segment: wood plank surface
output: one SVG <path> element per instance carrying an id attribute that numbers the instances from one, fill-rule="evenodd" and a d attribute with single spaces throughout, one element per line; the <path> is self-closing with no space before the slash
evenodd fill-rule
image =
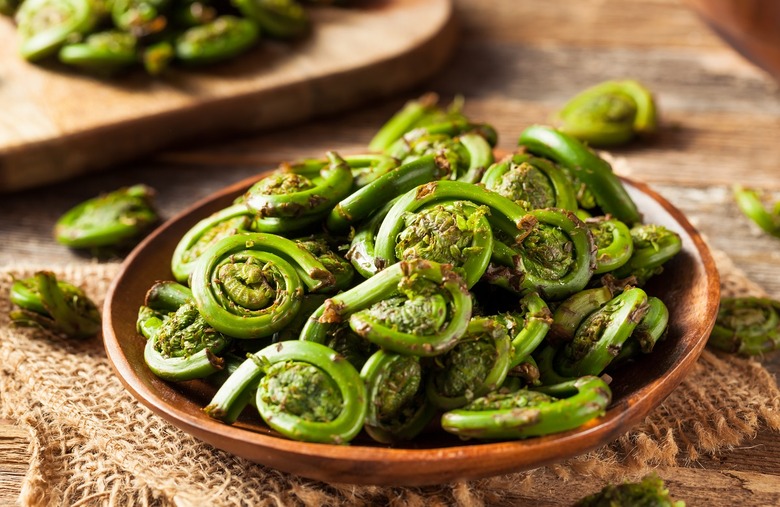
<path id="1" fill-rule="evenodd" d="M 544 123 L 551 113 L 578 90 L 603 79 L 633 77 L 643 80 L 656 93 L 662 113 L 662 130 L 656 138 L 611 152 L 627 163 L 633 177 L 645 181 L 683 211 L 716 248 L 725 251 L 746 274 L 776 298 L 780 298 L 780 240 L 761 233 L 736 209 L 729 187 L 736 182 L 763 187 L 780 199 L 780 87 L 766 73 L 748 63 L 718 38 L 685 4 L 676 0 L 523 0 L 494 0 L 487 2 L 455 0 L 455 13 L 461 35 L 453 57 L 443 70 L 410 92 L 317 119 L 303 125 L 212 142 L 184 143 L 144 159 L 60 184 L 7 194 L 0 203 L 0 264 L 22 260 L 44 264 L 92 261 L 55 244 L 50 232 L 57 217 L 74 204 L 103 191 L 142 181 L 158 189 L 160 212 L 168 218 L 192 202 L 216 190 L 284 160 L 319 155 L 330 148 L 348 153 L 362 150 L 381 123 L 408 99 L 429 90 L 437 91 L 445 101 L 458 93 L 465 96 L 467 114 L 493 122 L 501 136 L 499 147 L 511 151 L 522 128 L 532 123 Z M 715 456 L 699 457 L 696 462 L 660 471 L 672 491 L 691 506 L 780 506 L 780 440 L 777 434 L 762 428 L 755 438 Z M 0 504 L 13 504 L 21 484 L 20 465 L 28 460 L 26 435 L 11 423 L 0 421 Z M 553 491 L 545 498 L 532 497 L 512 499 L 515 505 L 570 505 L 575 498 L 602 485 L 575 477 L 566 491 Z M 780 374 L 780 353 L 760 359 L 773 374 Z"/>
<path id="2" fill-rule="evenodd" d="M 291 124 L 311 117 L 334 112 L 410 87 L 439 69 L 450 54 L 454 40 L 451 0 L 397 0 L 364 2 L 351 9 L 327 8 L 311 9 L 313 30 L 309 37 L 293 43 L 263 41 L 247 54 L 226 63 L 204 68 L 173 68 L 161 77 L 150 77 L 140 71 L 111 79 L 94 78 L 52 62 L 45 65 L 31 64 L 18 57 L 15 29 L 9 18 L 0 17 L 0 109 L 0 193 L 57 181 L 141 156 L 175 142 L 203 135 L 215 136 Z"/>

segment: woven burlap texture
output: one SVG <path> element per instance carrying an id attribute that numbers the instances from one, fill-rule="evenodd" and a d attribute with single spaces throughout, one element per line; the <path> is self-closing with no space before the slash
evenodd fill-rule
<path id="1" fill-rule="evenodd" d="M 754 435 L 762 421 L 771 428 L 780 429 L 780 393 L 773 378 L 758 362 L 705 352 L 689 376 L 644 422 L 608 446 L 555 466 L 488 479 L 423 488 L 373 487 L 326 484 L 297 477 L 257 465 L 214 448 L 173 427 L 137 402 L 123 387 L 109 365 L 99 338 L 83 341 L 67 341 L 35 330 L 10 327 L 7 318 L 10 303 L 7 297 L 12 278 L 32 275 L 34 267 L 7 267 L 0 276 L 0 416 L 12 419 L 29 431 L 31 464 L 20 498 L 21 505 L 374 505 L 518 505 L 532 498 L 535 505 L 545 505 L 559 493 L 561 484 L 576 476 L 634 480 L 652 468 L 693 463 L 701 453 L 717 453 Z M 113 276 L 118 272 L 117 264 L 95 264 L 54 270 L 58 276 L 81 286 L 100 304 Z M 762 294 L 762 290 L 743 276 L 725 255 L 716 253 L 725 295 Z"/>

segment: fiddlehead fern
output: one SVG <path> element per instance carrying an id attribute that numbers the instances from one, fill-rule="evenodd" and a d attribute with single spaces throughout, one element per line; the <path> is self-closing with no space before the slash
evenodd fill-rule
<path id="1" fill-rule="evenodd" d="M 88 35 L 83 42 L 68 44 L 61 48 L 58 55 L 61 62 L 78 67 L 99 74 L 109 75 L 129 67 L 137 62 L 137 38 L 132 34 L 116 30 L 95 33 Z"/>
<path id="2" fill-rule="evenodd" d="M 18 8 L 15 18 L 21 39 L 20 52 L 25 59 L 32 61 L 38 60 L 55 53 L 67 42 L 70 37 L 84 34 L 93 29 L 98 20 L 98 14 L 95 3 L 89 0 L 25 0 Z"/>
<path id="3" fill-rule="evenodd" d="M 686 503 L 682 501 L 675 501 L 671 496 L 668 489 L 664 485 L 663 480 L 654 473 L 650 473 L 639 482 L 626 482 L 617 485 L 609 484 L 596 493 L 586 496 L 575 503 L 572 507 L 608 507 L 624 505 L 629 506 L 686 507 Z"/>
<path id="4" fill-rule="evenodd" d="M 562 299 L 583 289 L 591 278 L 595 263 L 595 251 L 591 234 L 585 225 L 572 212 L 552 208 L 548 209 L 531 210 L 521 219 L 515 245 L 510 246 L 498 241 L 494 242 L 493 258 L 506 269 L 490 269 L 486 275 L 488 281 L 523 294 L 536 291 L 545 299 L 557 300 Z"/>
<path id="5" fill-rule="evenodd" d="M 247 399 L 243 394 L 256 387 L 256 402 L 259 413 L 269 426 L 291 439 L 323 443 L 345 444 L 354 438 L 363 426 L 367 410 L 365 386 L 357 370 L 347 361 L 328 347 L 315 343 L 295 340 L 282 342 L 268 346 L 250 357 L 225 381 L 204 410 L 209 416 L 229 422 L 234 421 Z"/>
<path id="6" fill-rule="evenodd" d="M 586 317 L 579 326 L 571 342 L 565 344 L 555 356 L 554 369 L 561 374 L 570 376 L 599 375 L 619 353 L 624 344 L 648 310 L 647 295 L 641 288 L 630 288 L 612 299 L 603 306 Z"/>
<path id="7" fill-rule="evenodd" d="M 454 102 L 446 112 L 437 106 L 439 98 L 436 94 L 430 93 L 415 100 L 409 101 L 382 126 L 370 142 L 368 148 L 372 151 L 385 151 L 408 132 L 418 127 L 432 123 L 449 119 L 465 119 L 460 111 L 461 101 Z"/>
<path id="8" fill-rule="evenodd" d="M 446 162 L 431 155 L 425 156 L 404 164 L 390 171 L 349 195 L 338 203 L 331 211 L 327 218 L 326 225 L 330 231 L 341 232 L 348 230 L 351 225 L 369 216 L 379 207 L 406 192 L 422 184 L 443 178 L 448 175 L 450 169 Z"/>
<path id="9" fill-rule="evenodd" d="M 619 353 L 610 364 L 610 368 L 614 367 L 630 359 L 634 359 L 643 353 L 647 354 L 653 351 L 656 343 L 664 338 L 668 327 L 669 317 L 669 311 L 665 304 L 658 298 L 649 296 L 647 302 L 648 310 L 631 335 L 624 343 Z"/>
<path id="10" fill-rule="evenodd" d="M 708 345 L 722 351 L 744 355 L 759 355 L 780 348 L 780 303 L 769 298 L 749 297 L 740 297 L 736 298 L 722 298 L 715 325 L 708 340 Z"/>
<path id="11" fill-rule="evenodd" d="M 630 230 L 624 223 L 610 217 L 603 216 L 587 219 L 585 222 L 591 232 L 597 249 L 595 274 L 600 274 L 618 269 L 629 261 L 634 251 L 634 244 Z"/>
<path id="12" fill-rule="evenodd" d="M 635 204 L 612 169 L 611 165 L 574 138 L 551 128 L 537 125 L 526 128 L 520 135 L 519 143 L 532 153 L 553 160 L 572 173 L 572 175 L 583 182 L 595 198 L 596 203 L 605 214 L 609 214 L 629 225 L 640 222 L 641 216 Z"/>
<path id="13" fill-rule="evenodd" d="M 496 316 L 498 320 L 505 325 L 511 341 L 511 358 L 509 368 L 513 369 L 529 358 L 531 354 L 541 343 L 547 335 L 553 322 L 550 310 L 545 301 L 536 293 L 532 292 L 522 298 L 519 303 L 519 311 Z"/>
<path id="14" fill-rule="evenodd" d="M 637 135 L 653 133 L 657 127 L 657 117 L 655 103 L 650 91 L 637 81 L 631 80 L 603 82 L 583 91 L 569 101 L 557 114 L 554 122 L 559 130 L 592 146 L 601 147 L 625 144 Z"/>
<path id="15" fill-rule="evenodd" d="M 56 223 L 54 233 L 58 242 L 72 248 L 92 249 L 98 253 L 107 250 L 124 247 L 136 241 L 158 221 L 158 216 L 152 205 L 154 191 L 144 184 L 125 188 L 85 201 L 66 212 Z"/>
<path id="16" fill-rule="evenodd" d="M 763 195 L 760 191 L 743 187 L 737 184 L 733 188 L 733 194 L 736 202 L 741 212 L 756 224 L 765 232 L 776 237 L 780 237 L 780 201 L 776 202 L 771 208 L 767 209 L 765 204 Z"/>
<path id="17" fill-rule="evenodd" d="M 261 219 L 268 217 L 281 218 L 295 218 L 307 216 L 323 216 L 332 208 L 334 204 L 347 195 L 352 187 L 352 172 L 344 160 L 334 152 L 328 152 L 328 163 L 315 173 L 297 166 L 289 166 L 273 173 L 252 186 L 245 195 L 247 206 L 258 214 Z"/>
<path id="18" fill-rule="evenodd" d="M 426 155 L 433 155 L 448 166 L 450 178 L 471 183 L 477 183 L 486 169 L 493 163 L 494 159 L 491 145 L 478 133 L 466 133 L 457 137 L 451 137 L 445 134 L 429 134 L 414 138 L 407 139 L 395 150 L 391 154 L 403 163 L 409 162 Z"/>
<path id="19" fill-rule="evenodd" d="M 407 212 L 401 215 L 402 229 L 395 233 L 400 228 L 395 224 L 391 227 L 384 225 L 390 219 L 386 217 L 376 238 L 376 257 L 385 265 L 393 264 L 398 260 L 425 259 L 440 263 L 450 264 L 462 273 L 468 287 L 473 286 L 482 276 L 490 260 L 493 240 L 492 230 L 485 215 L 489 212 L 486 206 L 479 207 L 467 201 L 452 201 L 443 203 L 432 204 L 421 209 Z M 395 236 L 395 245 L 391 243 L 390 238 Z M 400 215 L 391 212 L 390 217 L 396 217 Z"/>
<path id="20" fill-rule="evenodd" d="M 377 211 L 364 223 L 356 230 L 351 242 L 350 247 L 346 255 L 356 270 L 365 278 L 370 278 L 387 265 L 383 261 L 376 258 L 375 243 L 376 235 L 382 223 L 390 210 L 399 198 L 395 198 L 383 206 Z"/>
<path id="21" fill-rule="evenodd" d="M 463 280 L 450 266 L 418 259 L 397 263 L 351 289 L 329 299 L 311 318 L 301 333 L 301 340 L 324 342 L 329 328 L 348 319 L 350 326 L 357 334 L 383 348 L 397 353 L 424 356 L 432 356 L 444 353 L 453 347 L 466 330 L 471 317 L 472 301 Z"/>
<path id="22" fill-rule="evenodd" d="M 335 253 L 323 235 L 297 239 L 295 241 L 300 247 L 315 256 L 334 277 L 335 281 L 333 288 L 335 290 L 342 290 L 349 287 L 355 274 L 353 267 L 349 261 Z"/>
<path id="23" fill-rule="evenodd" d="M 41 328 L 71 338 L 90 338 L 100 331 L 101 320 L 99 311 L 90 298 L 79 288 L 67 282 L 57 280 L 53 273 L 46 271 L 40 271 L 30 278 L 13 281 L 9 295 L 11 302 L 21 308 L 10 311 L 10 318 L 14 325 Z"/>
<path id="24" fill-rule="evenodd" d="M 633 244 L 632 256 L 624 265 L 612 272 L 616 278 L 625 278 L 631 275 L 635 277 L 639 285 L 644 285 L 649 278 L 662 272 L 664 264 L 680 252 L 682 245 L 680 236 L 675 232 L 663 226 L 654 224 L 635 225 L 630 231 Z"/>
<path id="25" fill-rule="evenodd" d="M 436 357 L 426 388 L 427 397 L 437 407 L 447 410 L 457 408 L 465 405 L 474 399 L 492 392 L 503 383 L 510 366 L 510 340 L 505 326 L 499 321 L 489 318 L 477 317 L 472 319 L 465 334 L 454 347 L 446 353 Z"/>
<path id="26" fill-rule="evenodd" d="M 171 263 L 171 269 L 176 280 L 183 283 L 187 281 L 195 263 L 207 248 L 223 238 L 250 231 L 252 213 L 246 207 L 242 202 L 219 211 L 200 221 L 187 232 L 178 243 L 173 255 Z"/>
<path id="27" fill-rule="evenodd" d="M 495 392 L 475 400 L 465 407 L 445 413 L 442 417 L 442 428 L 463 438 L 496 439 L 518 439 L 561 432 L 577 428 L 597 417 L 603 415 L 611 400 L 611 391 L 606 383 L 598 377 L 585 376 L 578 379 L 546 388 L 547 394 L 539 390 L 522 389 L 511 393 Z M 557 398 L 551 395 L 562 396 L 574 391 L 573 396 Z"/>
<path id="28" fill-rule="evenodd" d="M 300 37 L 306 34 L 310 28 L 310 22 L 308 14 L 296 0 L 233 0 L 232 4 L 236 6 L 245 17 L 257 23 L 262 33 L 277 39 L 291 39 Z"/>
<path id="29" fill-rule="evenodd" d="M 260 35 L 257 24 L 251 20 L 230 15 L 223 15 L 205 24 L 192 27 L 187 29 L 176 38 L 174 45 L 176 56 L 181 62 L 191 65 L 200 65 L 213 63 L 234 57 L 246 51 L 255 44 Z"/>
<path id="30" fill-rule="evenodd" d="M 577 210 L 577 200 L 574 189 L 567 176 L 553 163 L 545 159 L 524 154 L 516 154 L 511 157 L 492 165 L 483 176 L 482 181 L 486 188 L 514 201 L 526 210 L 554 207 L 573 211 Z"/>
<path id="31" fill-rule="evenodd" d="M 259 233 L 252 233 L 224 238 L 208 249 L 197 262 L 191 275 L 191 286 L 194 298 L 199 310 L 208 323 L 220 332 L 239 338 L 257 338 L 271 335 L 285 326 L 294 318 L 300 307 L 305 285 L 310 290 L 319 290 L 331 287 L 336 283 L 333 275 L 310 253 L 301 248 L 293 241 L 277 236 Z"/>
<path id="32" fill-rule="evenodd" d="M 374 440 L 384 443 L 391 443 L 410 440 L 417 436 L 433 418 L 436 407 L 426 398 L 424 374 L 419 357 L 398 354 L 380 349 L 373 354 L 361 369 L 361 376 L 366 384 L 367 394 L 367 413 L 364 427 L 366 431 Z"/>
<path id="33" fill-rule="evenodd" d="M 556 347 L 562 344 L 572 341 L 577 329 L 585 318 L 602 307 L 613 298 L 614 294 L 610 286 L 605 286 L 582 290 L 572 295 L 558 305 L 553 314 L 551 327 L 547 337 L 547 342 Z"/>
<path id="34" fill-rule="evenodd" d="M 164 380 L 181 381 L 206 377 L 222 369 L 222 361 L 217 355 L 230 343 L 230 339 L 212 328 L 203 318 L 194 304 L 189 301 L 173 312 L 167 313 L 156 312 L 149 307 L 141 307 L 137 324 L 138 330 L 148 339 L 144 351 L 144 361 L 153 373 Z"/>

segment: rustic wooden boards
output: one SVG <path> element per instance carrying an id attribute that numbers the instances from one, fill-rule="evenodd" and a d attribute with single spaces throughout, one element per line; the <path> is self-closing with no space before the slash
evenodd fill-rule
<path id="1" fill-rule="evenodd" d="M 309 38 L 292 44 L 265 42 L 251 53 L 226 64 L 200 69 L 176 69 L 162 78 L 153 79 L 139 72 L 110 81 L 77 74 L 54 63 L 49 69 L 26 63 L 17 54 L 14 27 L 7 18 L 0 21 L 0 119 L 0 191 L 10 191 L 59 180 L 141 156 L 177 141 L 205 135 L 224 137 L 233 132 L 287 125 L 313 116 L 332 113 L 408 87 L 432 75 L 446 61 L 455 40 L 451 0 L 366 1 L 351 9 L 312 8 L 314 31 Z"/>

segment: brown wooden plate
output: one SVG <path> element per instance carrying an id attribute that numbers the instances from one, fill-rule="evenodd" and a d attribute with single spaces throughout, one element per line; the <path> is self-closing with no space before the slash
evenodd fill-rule
<path id="1" fill-rule="evenodd" d="M 625 180 L 627 189 L 643 214 L 645 222 L 663 225 L 679 233 L 683 243 L 682 251 L 647 287 L 648 293 L 660 297 L 670 309 L 669 335 L 650 355 L 642 359 L 640 366 L 615 371 L 612 377 L 613 401 L 605 415 L 573 431 L 520 441 L 482 443 L 475 441 L 465 442 L 442 431 L 426 433 L 402 447 L 383 446 L 362 435 L 347 446 L 307 443 L 288 440 L 271 431 L 256 414 L 246 414 L 233 426 L 209 418 L 202 411 L 215 390 L 199 380 L 176 384 L 161 380 L 150 372 L 143 360 L 144 339 L 135 330 L 137 313 L 146 292 L 155 281 L 172 279 L 169 266 L 172 253 L 182 235 L 199 220 L 231 204 L 233 199 L 257 180 L 259 176 L 231 186 L 197 203 L 163 225 L 141 243 L 128 257 L 108 293 L 104 308 L 104 342 L 108 357 L 123 384 L 142 403 L 177 427 L 218 448 L 280 470 L 319 480 L 360 484 L 420 485 L 483 477 L 538 467 L 578 455 L 612 441 L 640 421 L 666 398 L 690 370 L 703 349 L 715 320 L 720 297 L 719 278 L 712 256 L 699 234 L 679 211 L 644 184 Z"/>

